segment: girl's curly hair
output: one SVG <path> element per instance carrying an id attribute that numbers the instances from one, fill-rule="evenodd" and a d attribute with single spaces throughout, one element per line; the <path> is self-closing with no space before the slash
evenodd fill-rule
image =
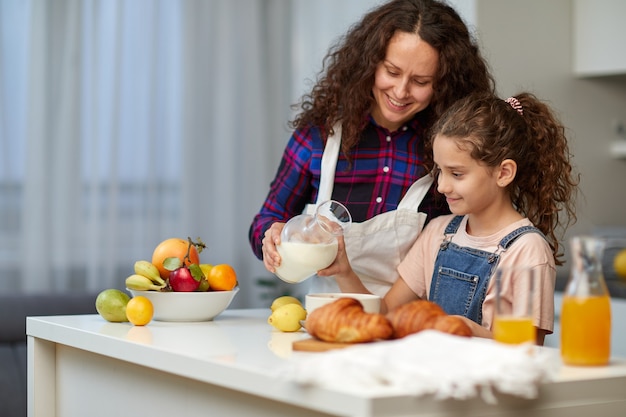
<path id="1" fill-rule="evenodd" d="M 546 237 L 552 249 L 556 265 L 562 265 L 559 241 L 556 231 L 560 228 L 563 233 L 567 227 L 576 221 L 575 204 L 579 174 L 575 174 L 570 161 L 571 157 L 564 127 L 550 108 L 531 93 L 523 92 L 514 96 L 522 107 L 517 111 L 511 104 L 493 95 L 475 94 L 455 103 L 432 127 L 431 136 L 427 142 L 427 147 L 430 151 L 435 136 L 440 135 L 455 139 L 460 148 L 468 151 L 472 158 L 489 167 L 497 167 L 504 159 L 511 159 L 517 163 L 517 172 L 515 178 L 508 188 L 514 207 L 531 221 Z"/>
<path id="2" fill-rule="evenodd" d="M 329 51 L 323 61 L 323 66 L 316 83 L 310 92 L 302 96 L 300 103 L 293 106 L 302 110 L 290 123 L 291 128 L 302 128 L 312 125 L 320 126 L 325 131 L 331 133 L 336 122 L 342 121 L 342 151 L 349 157 L 349 151 L 359 142 L 359 136 L 365 125 L 366 117 L 375 103 L 372 92 L 376 68 L 385 58 L 388 45 L 395 32 L 415 33 L 437 51 L 439 57 L 438 68 L 433 85 L 434 94 L 428 109 L 427 127 L 455 101 L 475 91 L 495 92 L 495 83 L 483 58 L 467 27 L 455 10 L 443 2 L 432 0 L 392 0 L 370 11 L 343 36 Z"/>

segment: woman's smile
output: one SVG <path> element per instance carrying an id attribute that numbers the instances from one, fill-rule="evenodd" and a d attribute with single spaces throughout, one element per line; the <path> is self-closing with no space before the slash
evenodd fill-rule
<path id="1" fill-rule="evenodd" d="M 401 111 L 406 109 L 408 105 L 409 107 L 410 102 L 408 103 L 403 103 L 400 101 L 394 99 L 390 96 L 386 94 L 388 104 L 392 109 L 396 109 Z"/>

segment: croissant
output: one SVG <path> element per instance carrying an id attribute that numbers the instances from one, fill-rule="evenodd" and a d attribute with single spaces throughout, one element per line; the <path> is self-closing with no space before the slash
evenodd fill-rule
<path id="1" fill-rule="evenodd" d="M 401 338 L 420 331 L 428 329 L 432 329 L 461 336 L 471 336 L 472 332 L 468 325 L 459 317 L 447 315 L 443 309 L 437 304 L 433 302 L 425 300 L 416 300 L 397 307 L 387 313 L 387 317 L 391 323 L 394 330 L 393 338 Z"/>
<path id="2" fill-rule="evenodd" d="M 463 319 L 457 316 L 446 315 L 444 316 L 438 316 L 434 322 L 432 329 L 455 335 L 467 337 L 472 337 L 472 332 L 470 328 L 463 320 Z"/>
<path id="3" fill-rule="evenodd" d="M 374 314 L 365 312 L 361 303 L 357 299 L 347 297 L 338 299 L 314 310 L 306 319 L 306 330 L 312 336 L 325 342 L 348 343 L 370 342 L 379 339 L 389 339 L 393 333 L 393 329 L 388 319 L 383 314 Z"/>
<path id="4" fill-rule="evenodd" d="M 388 312 L 387 317 L 390 321 L 394 330 L 393 338 L 401 338 L 433 326 L 434 321 L 437 317 L 446 315 L 445 311 L 435 303 L 424 300 L 416 300 L 411 302 L 401 305 Z"/>

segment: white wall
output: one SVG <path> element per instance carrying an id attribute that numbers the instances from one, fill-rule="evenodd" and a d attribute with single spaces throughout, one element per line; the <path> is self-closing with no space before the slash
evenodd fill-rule
<path id="1" fill-rule="evenodd" d="M 581 79 L 574 76 L 572 68 L 572 0 L 527 0 L 522 2 L 513 0 L 477 0 L 477 25 L 480 42 L 497 80 L 498 92 L 504 97 L 514 94 L 520 90 L 529 90 L 550 103 L 557 112 L 568 129 L 568 134 L 576 168 L 581 174 L 580 194 L 577 205 L 578 223 L 568 231 L 566 238 L 575 234 L 590 233 L 600 226 L 626 226 L 626 185 L 626 160 L 619 160 L 611 157 L 609 151 L 611 142 L 617 138 L 614 128 L 615 120 L 626 121 L 626 75 L 620 76 Z M 567 264 L 559 270 L 560 275 L 567 273 Z"/>

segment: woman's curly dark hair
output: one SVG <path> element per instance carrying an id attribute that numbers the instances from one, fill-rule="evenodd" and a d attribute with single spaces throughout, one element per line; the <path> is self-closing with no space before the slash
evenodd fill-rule
<path id="1" fill-rule="evenodd" d="M 493 95 L 475 94 L 458 101 L 445 112 L 432 128 L 431 136 L 427 142 L 427 149 L 432 150 L 432 142 L 437 135 L 454 138 L 460 148 L 468 151 L 473 159 L 488 167 L 496 167 L 507 158 L 517 162 L 516 179 L 507 187 L 514 207 L 534 224 L 546 237 L 552 249 L 556 265 L 563 265 L 557 229 L 563 231 L 576 221 L 575 204 L 579 174 L 575 173 L 570 162 L 571 157 L 564 127 L 550 108 L 531 93 L 523 92 L 515 96 L 521 105 L 521 114 L 507 102 Z"/>
<path id="2" fill-rule="evenodd" d="M 474 91 L 495 91 L 495 83 L 481 54 L 466 25 L 453 8 L 439 1 L 429 0 L 393 0 L 370 11 L 357 23 L 330 49 L 323 62 L 323 66 L 316 83 L 310 93 L 303 95 L 299 104 L 293 106 L 302 110 L 290 123 L 291 128 L 302 128 L 312 125 L 320 126 L 327 132 L 332 133 L 335 122 L 342 121 L 342 151 L 349 157 L 350 150 L 357 144 L 367 116 L 375 103 L 372 91 L 377 65 L 385 59 L 388 44 L 396 32 L 415 33 L 437 51 L 439 56 L 438 69 L 433 85 L 434 95 L 427 110 L 430 116 L 426 123 L 426 128 L 455 101 Z"/>

